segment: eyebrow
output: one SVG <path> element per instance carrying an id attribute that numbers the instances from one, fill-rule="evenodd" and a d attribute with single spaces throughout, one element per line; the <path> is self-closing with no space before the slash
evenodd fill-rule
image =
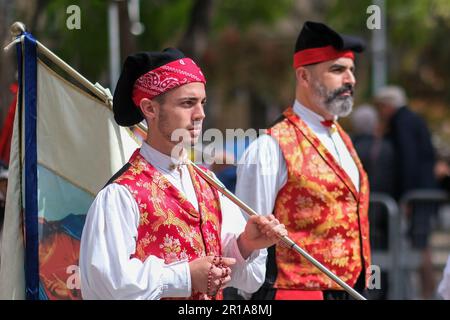
<path id="1" fill-rule="evenodd" d="M 196 101 L 201 99 L 197 97 L 183 97 L 176 100 L 179 102 L 190 101 Z M 200 100 L 204 101 L 202 100 L 206 101 L 207 98 L 205 97 Z"/>
<path id="2" fill-rule="evenodd" d="M 331 65 L 329 69 L 331 70 L 332 69 L 345 69 L 348 67 L 346 66 L 342 64 L 334 63 L 336 64 Z M 348 68 L 352 70 L 355 70 L 355 66 L 353 65 L 349 66 Z"/>
<path id="3" fill-rule="evenodd" d="M 176 100 L 181 101 L 187 101 L 196 100 L 200 99 L 196 97 L 191 97 L 187 96 L 189 97 L 182 97 Z"/>

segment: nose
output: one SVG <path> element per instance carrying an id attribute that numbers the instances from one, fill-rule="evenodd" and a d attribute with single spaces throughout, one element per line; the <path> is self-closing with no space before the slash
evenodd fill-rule
<path id="1" fill-rule="evenodd" d="M 353 87 L 356 83 L 356 80 L 354 75 L 352 71 L 351 70 L 347 70 L 345 75 L 344 82 L 346 84 L 351 84 Z"/>
<path id="2" fill-rule="evenodd" d="M 204 107 L 202 103 L 200 102 L 195 106 L 193 114 L 193 120 L 196 121 L 200 121 L 204 119 L 205 117 Z"/>

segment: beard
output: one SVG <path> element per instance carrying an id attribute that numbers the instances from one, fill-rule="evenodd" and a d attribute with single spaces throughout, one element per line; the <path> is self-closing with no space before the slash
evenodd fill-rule
<path id="1" fill-rule="evenodd" d="M 173 142 L 177 142 L 176 141 L 172 141 L 172 132 L 169 127 L 169 119 L 168 115 L 164 112 L 160 112 L 158 118 L 158 129 L 159 131 L 165 139 Z"/>
<path id="2" fill-rule="evenodd" d="M 330 113 L 334 115 L 339 117 L 343 117 L 347 116 L 351 113 L 353 105 L 353 86 L 349 84 L 345 84 L 345 85 L 335 90 L 328 90 L 325 85 L 316 80 L 313 84 L 313 88 L 316 96 L 319 100 L 319 104 L 323 107 Z M 342 92 L 343 93 L 347 91 L 350 91 L 350 96 L 341 96 Z"/>
<path id="3" fill-rule="evenodd" d="M 192 137 L 189 130 L 190 126 L 185 128 L 178 128 L 174 129 L 170 127 L 170 121 L 168 113 L 164 112 L 160 112 L 158 119 L 158 129 L 161 134 L 165 140 L 170 141 L 174 145 L 181 144 L 185 148 L 193 147 L 197 143 L 198 137 Z"/>

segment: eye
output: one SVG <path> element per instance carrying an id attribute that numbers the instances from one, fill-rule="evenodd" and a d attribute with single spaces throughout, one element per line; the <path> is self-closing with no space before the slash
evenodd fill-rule
<path id="1" fill-rule="evenodd" d="M 343 68 L 337 67 L 338 68 L 333 68 L 332 67 L 331 72 L 336 73 L 341 73 L 343 72 Z"/>
<path id="2" fill-rule="evenodd" d="M 194 102 L 190 100 L 186 100 L 182 102 L 182 106 L 186 108 L 192 107 L 193 103 Z"/>

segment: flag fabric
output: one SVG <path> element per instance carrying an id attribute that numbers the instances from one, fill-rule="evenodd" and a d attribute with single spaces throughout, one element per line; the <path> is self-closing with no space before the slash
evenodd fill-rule
<path id="1" fill-rule="evenodd" d="M 13 95 L 13 100 L 10 105 L 2 128 L 0 131 L 0 159 L 3 163 L 7 164 L 9 163 L 10 149 L 12 137 L 13 125 L 15 112 L 17 101 L 18 83 L 14 83 L 10 86 L 10 90 Z"/>
<path id="2" fill-rule="evenodd" d="M 0 299 L 81 299 L 78 263 L 80 240 L 86 214 L 95 196 L 115 172 L 119 170 L 138 146 L 138 142 L 130 130 L 117 126 L 111 110 L 106 103 L 63 77 L 50 65 L 38 59 L 36 42 L 31 34 L 24 33 L 22 44 L 18 44 L 19 93 L 11 149 L 9 179 L 0 265 Z"/>
<path id="3" fill-rule="evenodd" d="M 22 214 L 23 213 L 21 201 L 21 188 L 19 176 L 21 164 L 19 150 L 18 146 L 20 142 L 19 135 L 19 119 L 18 112 L 15 112 L 14 127 L 11 144 L 12 146 L 10 154 L 7 195 L 5 209 L 3 228 L 1 235 L 0 244 L 1 253 L 0 258 L 0 300 L 11 299 L 25 299 L 25 294 L 24 252 L 23 223 Z"/>

